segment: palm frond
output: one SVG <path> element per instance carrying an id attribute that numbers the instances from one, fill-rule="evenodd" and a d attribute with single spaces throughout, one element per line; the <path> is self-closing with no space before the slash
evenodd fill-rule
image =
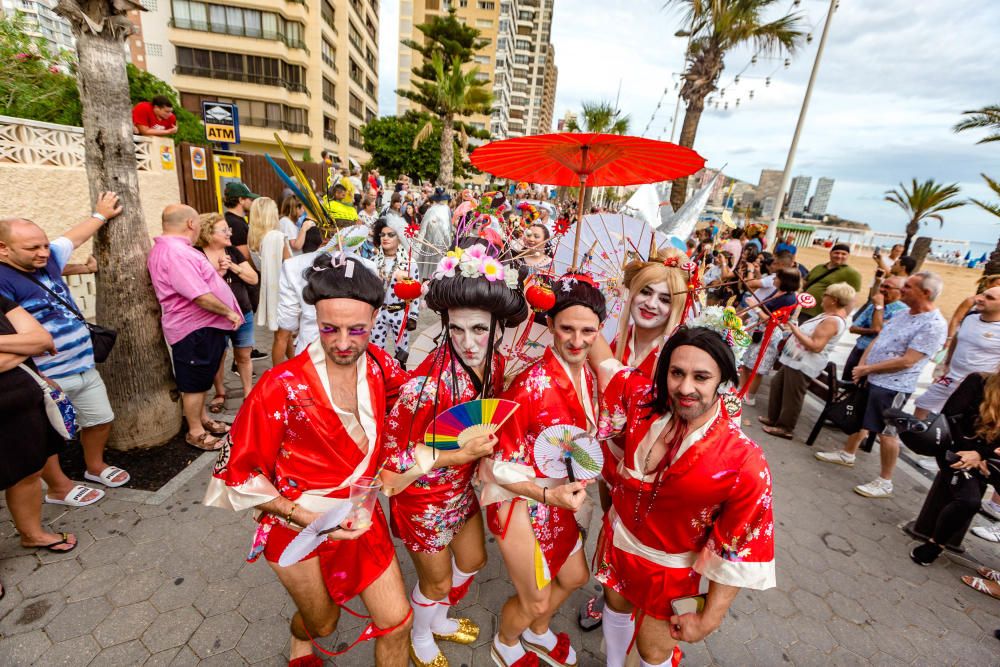
<path id="1" fill-rule="evenodd" d="M 434 129 L 432 121 L 428 121 L 415 136 L 412 146 L 413 150 L 417 150 L 420 144 L 432 135 Z"/>
<path id="2" fill-rule="evenodd" d="M 983 129 L 991 130 L 991 133 L 977 142 L 979 144 L 996 141 L 1000 141 L 1000 105 L 992 105 L 976 110 L 964 111 L 962 115 L 968 117 L 954 126 L 952 131 L 959 132 L 968 130 Z"/>

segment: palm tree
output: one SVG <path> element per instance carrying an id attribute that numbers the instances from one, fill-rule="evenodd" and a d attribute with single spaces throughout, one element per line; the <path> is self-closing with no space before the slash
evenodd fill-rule
<path id="1" fill-rule="evenodd" d="M 583 122 L 582 126 L 577 118 L 572 118 L 565 128 L 571 132 L 605 133 L 623 135 L 629 131 L 630 123 L 630 117 L 622 114 L 621 110 L 609 102 L 605 101 L 597 102 L 582 102 L 582 111 L 579 117 Z"/>
<path id="2" fill-rule="evenodd" d="M 1000 274 L 1000 240 L 998 240 L 996 247 L 991 253 L 984 268 L 984 275 L 993 275 Z M 1000 219 L 1000 202 L 987 202 L 972 198 L 968 201 Z M 993 180 L 985 174 L 980 174 L 990 189 L 1000 198 L 1000 182 Z"/>
<path id="3" fill-rule="evenodd" d="M 967 118 L 954 126 L 953 129 L 956 132 L 975 129 L 988 129 L 991 133 L 976 143 L 983 143 L 1000 141 L 1000 105 L 991 105 L 977 110 L 973 110 L 962 112 Z"/>
<path id="4" fill-rule="evenodd" d="M 693 148 L 706 97 L 717 90 L 717 84 L 725 66 L 725 57 L 732 49 L 750 43 L 759 54 L 794 54 L 804 38 L 802 14 L 792 13 L 766 23 L 762 16 L 774 7 L 784 3 L 780 0 L 667 0 L 666 4 L 684 8 L 686 30 L 679 31 L 676 35 L 690 38 L 686 56 L 687 64 L 680 93 L 687 105 L 679 141 L 680 146 Z M 671 205 L 676 212 L 686 200 L 687 177 L 674 180 L 671 190 Z"/>
<path id="5" fill-rule="evenodd" d="M 621 110 L 611 103 L 606 101 L 583 102 L 581 112 L 578 117 L 570 120 L 566 127 L 566 131 L 573 132 L 602 133 L 623 135 L 628 133 L 630 126 L 630 116 L 622 114 Z M 587 187 L 584 194 L 583 211 L 587 211 L 591 203 L 594 188 Z"/>
<path id="6" fill-rule="evenodd" d="M 943 212 L 963 206 L 967 203 L 956 198 L 960 190 L 957 184 L 945 185 L 936 183 L 932 178 L 920 184 L 914 177 L 909 191 L 902 182 L 898 188 L 886 192 L 884 199 L 899 206 L 909 217 L 906 229 L 903 254 L 909 254 L 911 240 L 918 232 L 921 224 L 936 219 L 943 228 Z"/>
<path id="7" fill-rule="evenodd" d="M 165 443 L 178 433 L 180 422 L 180 404 L 170 396 L 174 386 L 169 357 L 160 326 L 161 311 L 150 281 L 145 261 L 151 247 L 140 200 L 124 42 L 133 29 L 126 12 L 145 9 L 139 2 L 130 0 L 60 0 L 54 9 L 70 22 L 76 45 L 78 63 L 76 71 L 82 111 L 86 172 L 92 201 L 103 191 L 114 190 L 119 196 L 125 210 L 94 237 L 94 255 L 102 269 L 97 275 L 97 321 L 119 331 L 115 351 L 100 368 L 117 419 L 109 443 L 119 449 L 146 448 Z"/>
<path id="8" fill-rule="evenodd" d="M 417 84 L 423 94 L 420 103 L 439 117 L 442 123 L 438 184 L 450 189 L 453 183 L 455 136 L 454 131 L 456 116 L 467 116 L 477 113 L 489 113 L 493 97 L 479 78 L 480 69 L 476 66 L 463 71 L 461 61 L 457 56 L 453 59 L 450 67 L 446 69 L 442 55 L 436 51 L 432 57 L 431 64 L 435 73 L 435 82 L 421 82 Z M 433 132 L 433 123 L 429 120 L 414 139 L 414 149 Z M 467 137 L 463 128 L 460 134 L 460 143 L 463 149 L 467 146 Z"/>

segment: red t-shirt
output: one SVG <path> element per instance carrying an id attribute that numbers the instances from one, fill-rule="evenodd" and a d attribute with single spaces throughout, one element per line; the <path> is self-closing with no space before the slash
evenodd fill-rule
<path id="1" fill-rule="evenodd" d="M 165 120 L 157 117 L 154 112 L 152 103 L 148 101 L 144 101 L 137 104 L 133 107 L 132 114 L 133 123 L 136 127 L 143 126 L 152 129 L 161 130 L 170 129 L 176 126 L 176 117 L 172 112 Z"/>

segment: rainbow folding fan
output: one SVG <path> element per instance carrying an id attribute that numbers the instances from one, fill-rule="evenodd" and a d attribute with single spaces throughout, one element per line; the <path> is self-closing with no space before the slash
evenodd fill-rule
<path id="1" fill-rule="evenodd" d="M 441 414 L 430 424 L 425 432 L 424 441 L 426 445 L 439 450 L 452 450 L 459 449 L 470 439 L 497 431 L 518 408 L 519 404 L 513 401 L 500 399 L 479 399 L 455 405 Z"/>

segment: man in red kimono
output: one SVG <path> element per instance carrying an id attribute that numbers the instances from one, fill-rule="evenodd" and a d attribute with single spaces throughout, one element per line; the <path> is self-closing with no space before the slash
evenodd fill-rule
<path id="1" fill-rule="evenodd" d="M 356 257 L 321 255 L 308 271 L 304 299 L 316 307 L 320 337 L 301 354 L 264 373 L 242 407 L 219 458 L 204 504 L 239 510 L 255 507 L 259 523 L 248 561 L 263 554 L 299 608 L 291 623 L 290 667 L 317 667 L 323 661 L 312 653 L 313 638 L 326 636 L 335 631 L 342 607 L 359 594 L 372 617 L 359 640 L 376 638 L 375 658 L 379 665 L 406 666 L 410 609 L 385 519 L 377 503 L 368 528 L 336 528 L 319 547 L 295 564 L 283 568 L 277 562 L 285 548 L 301 530 L 324 513 L 347 503 L 351 484 L 363 477 L 374 477 L 379 460 L 384 419 L 407 376 L 395 360 L 368 342 L 385 292 L 381 280 Z"/>
<path id="2" fill-rule="evenodd" d="M 618 437 L 624 449 L 612 491 L 612 507 L 607 513 L 593 564 L 596 577 L 603 583 L 606 599 L 603 626 L 608 666 L 623 666 L 630 643 L 636 642 L 642 666 L 653 667 L 680 664 L 679 641 L 698 642 L 718 628 L 740 588 L 766 589 L 775 586 L 771 476 L 761 449 L 741 432 L 719 395 L 738 380 L 734 352 L 716 330 L 695 326 L 681 328 L 665 343 L 653 381 L 612 359 L 610 348 L 599 339 L 592 348 L 590 359 L 605 386 L 600 417 L 600 437 Z"/>
<path id="3" fill-rule="evenodd" d="M 541 431 L 556 424 L 574 426 L 592 434 L 596 433 L 597 385 L 586 361 L 591 346 L 600 336 L 600 328 L 606 312 L 604 297 L 587 275 L 566 275 L 552 285 L 557 301 L 546 317 L 554 341 L 539 360 L 516 377 L 502 397 L 522 406 L 498 434 L 499 441 L 491 459 L 484 459 L 483 475 L 488 481 L 482 492 L 481 504 L 486 507 L 488 526 L 496 538 L 516 592 L 504 605 L 491 652 L 495 662 L 502 667 L 530 667 L 539 664 L 539 656 L 551 665 L 571 667 L 578 663 L 567 633 L 554 634 L 549 626 L 551 618 L 570 594 L 590 579 L 575 513 L 586 501 L 585 482 L 568 482 L 566 474 L 556 479 L 540 471 L 534 456 L 534 445 Z"/>

